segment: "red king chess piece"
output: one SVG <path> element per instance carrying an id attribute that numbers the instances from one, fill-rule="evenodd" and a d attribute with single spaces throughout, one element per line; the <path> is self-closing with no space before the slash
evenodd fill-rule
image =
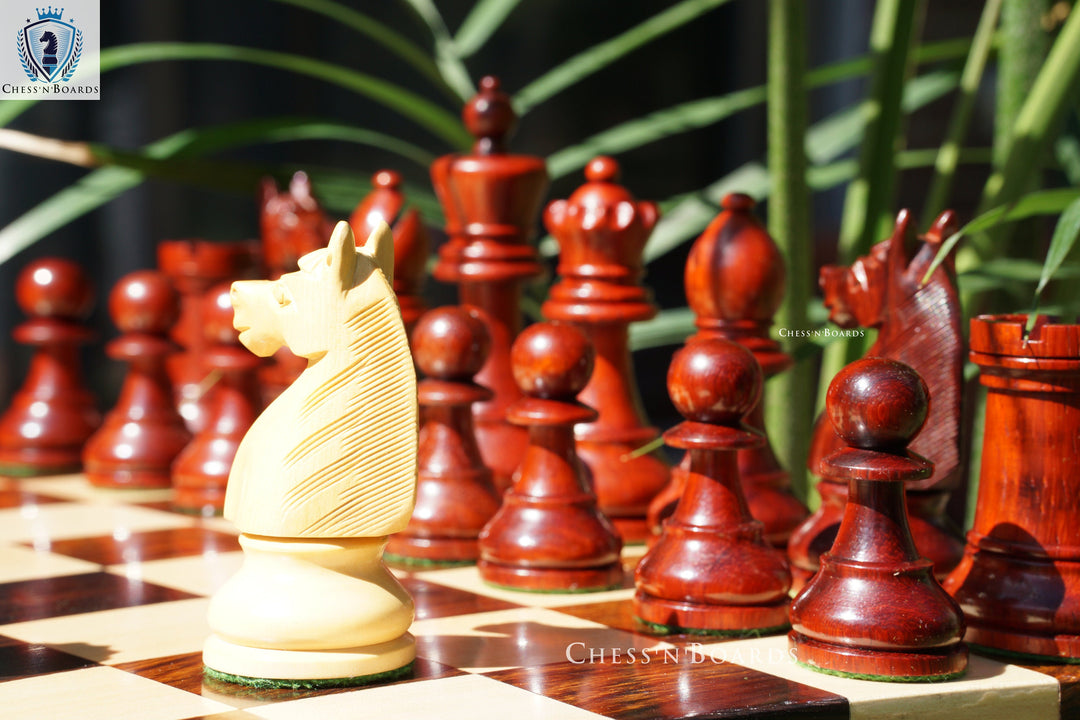
<path id="1" fill-rule="evenodd" d="M 943 583 L 963 609 L 968 621 L 967 641 L 980 649 L 1037 657 L 1042 661 L 1080 662 L 1080 474 L 1076 471 L 1080 449 L 1080 324 L 1061 323 L 1041 315 L 1030 332 L 1026 332 L 1027 315 L 980 316 L 971 320 L 971 359 L 980 369 L 980 382 L 987 390 L 983 450 L 974 521 L 961 562 Z"/>
<path id="2" fill-rule="evenodd" d="M 87 442 L 83 454 L 86 476 L 91 484 L 103 487 L 126 488 L 170 487 L 170 465 L 189 440 L 190 435 L 174 404 L 172 388 L 166 369 L 167 359 L 179 349 L 167 336 L 180 314 L 179 296 L 165 274 L 144 269 L 121 278 L 110 294 L 109 311 L 114 323 L 123 335 L 107 344 L 106 351 L 111 358 L 128 363 L 128 371 L 115 407 L 108 413 L 102 426 Z"/>
<path id="3" fill-rule="evenodd" d="M 260 235 L 266 278 L 275 281 L 284 274 L 298 270 L 299 257 L 324 247 L 333 230 L 333 225 L 315 195 L 309 178 L 305 172 L 295 172 L 286 191 L 280 191 L 272 178 L 264 178 L 260 188 Z M 262 387 L 263 403 L 267 405 L 296 380 L 307 366 L 307 361 L 291 353 L 287 347 L 282 347 L 260 370 L 260 383 Z"/>
<path id="4" fill-rule="evenodd" d="M 434 275 L 440 281 L 458 283 L 460 304 L 479 308 L 488 327 L 493 342 L 487 362 L 475 380 L 495 393 L 492 400 L 475 405 L 477 440 L 486 464 L 493 470 L 497 488 L 506 488 L 527 444 L 526 432 L 506 422 L 506 408 L 521 397 L 510 368 L 510 346 L 521 327 L 520 303 L 523 283 L 543 273 L 536 249 L 529 244 L 548 183 L 545 162 L 541 157 L 507 154 L 505 140 L 516 121 L 509 97 L 501 91 L 496 77 L 482 78 L 479 93 L 468 102 L 463 111 L 464 124 L 477 139 L 471 154 L 446 155 L 436 160 L 431 167 L 432 182 L 444 211 L 448 241 L 441 247 Z"/>
<path id="5" fill-rule="evenodd" d="M 784 556 L 763 539 L 763 522 L 752 518 L 743 494 L 736 454 L 763 443 L 760 434 L 743 426 L 742 419 L 761 400 L 762 373 L 752 354 L 741 345 L 715 337 L 691 343 L 674 354 L 668 376 L 668 389 L 674 405 L 687 420 L 664 434 L 667 444 L 687 451 L 686 485 L 675 512 L 663 523 L 662 534 L 636 568 L 634 614 L 648 625 L 661 631 L 737 635 L 778 632 L 787 628 L 791 579 Z"/>
<path id="6" fill-rule="evenodd" d="M 79 346 L 90 341 L 92 334 L 83 324 L 94 304 L 91 284 L 79 266 L 67 260 L 50 258 L 32 262 L 19 273 L 15 286 L 16 302 L 29 319 L 15 328 L 12 336 L 18 342 L 35 348 L 25 381 L 0 419 L 0 474 L 20 476 L 47 475 L 76 471 L 80 468 L 83 445 L 101 422 L 94 400 L 82 379 L 78 356 Z"/>
<path id="7" fill-rule="evenodd" d="M 430 237 L 416 208 L 406 208 L 406 200 L 401 188 L 401 176 L 393 170 L 380 170 L 372 178 L 373 190 L 355 209 L 349 220 L 355 237 L 361 246 L 380 223 L 384 222 L 392 228 L 394 243 L 394 269 L 393 288 L 398 301 L 406 331 L 410 333 L 425 309 L 421 291 L 426 272 L 426 266 L 430 245 Z"/>
<path id="8" fill-rule="evenodd" d="M 698 331 L 687 343 L 710 338 L 721 338 L 737 342 L 751 351 L 767 379 L 789 368 L 793 362 L 769 335 L 773 316 L 782 301 L 785 283 L 784 259 L 775 243 L 752 212 L 754 200 L 745 194 L 735 193 L 723 197 L 721 212 L 693 244 L 685 270 L 685 285 L 688 304 L 695 313 Z M 763 522 L 766 539 L 775 546 L 784 548 L 793 530 L 807 517 L 808 509 L 791 493 L 789 474 L 779 463 L 766 437 L 764 443 L 738 451 L 738 464 L 746 499 L 752 515 Z M 673 472 L 673 483 L 655 499 L 650 509 L 650 524 L 654 532 L 659 532 L 659 521 L 673 511 L 686 480 L 686 459 Z M 764 400 L 753 407 L 745 421 L 752 428 L 764 432 Z"/>
<path id="9" fill-rule="evenodd" d="M 492 393 L 471 380 L 486 359 L 490 341 L 486 327 L 473 310 L 457 307 L 445 307 L 430 311 L 421 317 L 412 334 L 411 344 L 415 363 L 426 378 L 418 384 L 420 423 L 417 500 L 408 529 L 391 537 L 387 551 L 387 558 L 407 564 L 473 564 L 479 556 L 478 538 L 482 529 L 500 507 L 500 498 L 493 485 L 491 472 L 482 462 L 475 438 L 472 411 L 473 403 L 489 399 Z"/>
<path id="10" fill-rule="evenodd" d="M 191 432 L 196 432 L 204 426 L 206 419 L 206 391 L 212 380 L 207 378 L 202 358 L 205 342 L 202 324 L 202 298 L 209 288 L 222 282 L 254 276 L 256 272 L 258 250 L 254 242 L 234 242 L 220 243 L 201 240 L 166 240 L 158 244 L 158 265 L 160 270 L 168 276 L 181 296 L 181 311 L 179 320 L 172 328 L 171 336 L 184 350 L 169 357 L 167 366 L 174 390 L 174 396 L 180 413 Z"/>
<path id="11" fill-rule="evenodd" d="M 230 288 L 228 284 L 211 289 L 203 299 L 203 329 L 206 345 L 203 356 L 206 371 L 218 373 L 220 377 L 208 394 L 206 423 L 177 457 L 172 469 L 172 481 L 175 488 L 174 506 L 179 509 L 204 515 L 221 514 L 228 478 L 238 445 L 262 409 L 257 375 L 262 360 L 240 344 L 238 332 L 233 327 L 233 309 L 230 298 Z"/>
<path id="12" fill-rule="evenodd" d="M 832 550 L 821 556 L 821 568 L 792 602 L 790 642 L 799 663 L 827 673 L 881 680 L 908 681 L 944 680 L 959 675 L 966 669 L 968 652 L 962 641 L 965 621 L 959 607 L 934 579 L 932 562 L 920 556 L 911 535 L 905 501 L 905 482 L 930 476 L 934 464 L 906 448 L 926 421 L 930 399 L 928 389 L 918 373 L 905 364 L 881 358 L 864 358 L 844 368 L 833 380 L 826 396 L 826 409 L 836 431 L 848 447 L 826 457 L 819 466 L 827 477 L 848 482 L 847 504 Z"/>
<path id="13" fill-rule="evenodd" d="M 654 317 L 657 311 L 649 291 L 639 284 L 643 273 L 641 254 L 659 213 L 654 203 L 636 201 L 619 183 L 619 165 L 609 157 L 597 157 L 585 169 L 587 182 L 568 199 L 550 202 L 544 217 L 546 226 L 560 243 L 559 280 L 541 309 L 547 319 L 575 323 L 586 332 L 597 354 L 596 368 L 578 400 L 598 411 L 597 421 L 575 425 L 578 454 L 590 469 L 600 509 L 615 525 L 626 542 L 641 542 L 648 536 L 646 514 L 650 501 L 670 482 L 670 469 L 659 450 L 633 458 L 632 452 L 656 440 L 658 431 L 648 426 L 637 389 L 628 344 L 628 324 Z"/>
<path id="14" fill-rule="evenodd" d="M 619 586 L 622 578 L 620 538 L 610 521 L 599 511 L 586 469 L 575 451 L 574 424 L 596 420 L 596 412 L 574 400 L 577 394 L 584 388 L 593 369 L 594 352 L 582 331 L 569 324 L 539 323 L 523 331 L 513 345 L 511 359 L 514 377 L 525 396 L 509 408 L 509 421 L 527 428 L 529 441 L 512 487 L 504 494 L 502 506 L 481 533 L 479 571 L 486 583 L 530 591 L 593 591 Z"/>
<path id="15" fill-rule="evenodd" d="M 927 383 L 933 400 L 925 429 L 912 444 L 913 451 L 934 459 L 933 475 L 908 482 L 907 501 L 912 532 L 921 555 L 933 561 L 937 578 L 942 579 L 960 560 L 964 548 L 959 531 L 944 514 L 950 494 L 960 483 L 963 472 L 960 453 L 964 350 L 961 310 L 951 258 L 936 269 L 927 283 L 922 280 L 944 241 L 956 230 L 953 212 L 943 212 L 926 235 L 916 239 L 907 210 L 899 212 L 892 237 L 872 247 L 870 254 L 857 260 L 851 267 L 825 266 L 821 272 L 821 283 L 832 321 L 844 328 L 876 327 L 878 336 L 866 355 L 896 360 L 914 368 Z M 810 471 L 823 477 L 818 484 L 822 505 L 793 533 L 788 549 L 796 587 L 800 587 L 818 569 L 818 555 L 831 545 L 845 509 L 846 482 L 831 478 L 818 470 L 821 459 L 845 446 L 823 414 L 815 425 L 807 462 Z"/>

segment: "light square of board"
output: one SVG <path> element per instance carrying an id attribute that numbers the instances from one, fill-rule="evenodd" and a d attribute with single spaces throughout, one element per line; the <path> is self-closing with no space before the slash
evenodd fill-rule
<path id="1" fill-rule="evenodd" d="M 30 543 L 33 547 L 49 550 L 52 540 L 97 536 L 110 534 L 121 539 L 133 532 L 190 526 L 191 520 L 178 515 L 140 507 L 106 504 L 89 506 L 77 503 L 58 503 L 0 510 L 0 541 Z"/>
<path id="2" fill-rule="evenodd" d="M 198 595 L 211 595 L 238 571 L 243 561 L 243 553 L 239 551 L 220 553 L 215 551 L 204 554 L 193 556 L 143 562 L 134 562 L 108 567 L 107 572 L 131 579 L 136 579 Z"/>
<path id="3" fill-rule="evenodd" d="M 343 693 L 249 708 L 241 712 L 210 716 L 205 720 L 237 720 L 257 718 L 268 720 L 354 720 L 358 717 L 373 718 L 380 720 L 415 720 L 419 717 L 446 720 L 599 720 L 600 716 L 515 687 L 477 675 L 464 675 L 456 677 L 399 684 L 366 689 L 359 693 Z"/>
<path id="4" fill-rule="evenodd" d="M 525 592 L 491 586 L 483 581 L 475 567 L 454 568 L 419 572 L 413 573 L 417 578 L 452 587 L 472 593 L 499 599 L 519 605 L 538 607 L 554 607 L 611 600 L 629 600 L 633 595 L 633 574 L 629 571 L 624 579 L 624 586 L 618 589 L 587 593 L 567 593 Z"/>
<path id="5" fill-rule="evenodd" d="M 107 665 L 114 665 L 148 658 L 201 651 L 202 645 L 211 632 L 207 623 L 208 598 L 191 599 L 51 618 L 10 625 L 0 626 L 0 634 L 36 644 L 44 645 Z"/>
<path id="6" fill-rule="evenodd" d="M 109 667 L 93 667 L 12 681 L 0 684 L 0 707 L 5 718 L 50 720 L 68 718 L 83 720 L 181 720 L 231 710 L 229 706 Z"/>
<path id="7" fill-rule="evenodd" d="M 575 643 L 585 643 L 586 647 L 633 649 L 655 648 L 660 642 L 656 639 L 624 632 L 543 608 L 527 607 L 514 609 L 417 621 L 410 630 L 417 638 L 417 654 L 473 673 L 523 666 L 535 666 L 567 661 L 568 647 Z"/>
<path id="8" fill-rule="evenodd" d="M 95 572 L 101 569 L 100 565 L 54 553 L 37 551 L 29 548 L 16 546 L 0 546 L 0 584 L 33 579 Z"/>
<path id="9" fill-rule="evenodd" d="M 940 683 L 903 683 L 867 681 L 822 674 L 797 665 L 790 657 L 787 638 L 782 635 L 761 639 L 737 641 L 703 646 L 700 651 L 724 662 L 734 663 L 801 683 L 829 690 L 848 699 L 852 718 L 910 717 L 922 720 L 1016 720 L 1020 718 L 1050 719 L 1058 717 L 1059 683 L 1053 678 L 1038 672 L 971 654 L 966 674 L 959 679 Z"/>
<path id="10" fill-rule="evenodd" d="M 132 505 L 151 502 L 170 500 L 174 492 L 169 488 L 145 489 L 122 489 L 98 488 L 88 483 L 82 474 L 69 475 L 40 478 L 31 478 L 20 481 L 23 488 L 34 492 L 75 501 L 110 504 Z"/>

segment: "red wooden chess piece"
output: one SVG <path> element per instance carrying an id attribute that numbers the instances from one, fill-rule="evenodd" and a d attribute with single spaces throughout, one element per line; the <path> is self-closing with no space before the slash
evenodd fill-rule
<path id="1" fill-rule="evenodd" d="M 401 188 L 401 176 L 393 170 L 381 170 L 374 175 L 372 181 L 374 189 L 356 208 L 349 219 L 354 235 L 361 246 L 381 221 L 392 227 L 394 242 L 394 272 L 393 285 L 406 329 L 409 334 L 425 309 L 421 291 L 426 272 L 426 265 L 430 244 L 428 232 L 415 208 L 405 209 L 406 201 Z"/>
<path id="2" fill-rule="evenodd" d="M 158 244 L 158 267 L 170 278 L 181 297 L 181 314 L 170 335 L 184 350 L 169 357 L 167 366 L 173 385 L 175 398 L 179 411 L 190 431 L 196 432 L 205 425 L 205 395 L 212 378 L 208 381 L 202 359 L 205 341 L 202 325 L 202 298 L 209 288 L 219 283 L 253 275 L 256 271 L 257 246 L 251 242 L 237 242 L 219 243 L 200 240 L 167 240 Z"/>
<path id="3" fill-rule="evenodd" d="M 578 454 L 591 471 L 600 509 L 615 525 L 626 542 L 641 542 L 649 535 L 645 517 L 649 503 L 670 480 L 670 469 L 659 451 L 632 458 L 631 453 L 659 437 L 656 429 L 648 426 L 636 386 L 628 343 L 628 324 L 656 316 L 650 292 L 639 284 L 643 273 L 641 253 L 660 212 L 652 202 L 638 202 L 618 183 L 619 165 L 608 156 L 592 159 L 585 172 L 587 182 L 568 199 L 550 202 L 544 217 L 546 226 L 560 243 L 559 280 L 541 309 L 547 319 L 575 323 L 586 332 L 598 356 L 594 372 L 578 399 L 598 412 L 597 421 L 575 425 Z"/>
<path id="4" fill-rule="evenodd" d="M 90 282 L 80 267 L 67 260 L 50 258 L 32 262 L 19 273 L 15 286 L 16 302 L 29 319 L 15 328 L 13 336 L 16 341 L 35 348 L 26 379 L 0 420 L 0 474 L 21 476 L 56 474 L 80 469 L 83 445 L 101 421 L 92 396 L 83 384 L 77 348 L 91 339 L 92 333 L 82 324 L 92 308 L 93 298 Z"/>
<path id="5" fill-rule="evenodd" d="M 509 97 L 499 89 L 498 79 L 488 76 L 481 80 L 479 93 L 467 103 L 462 114 L 466 126 L 477 139 L 471 154 L 444 155 L 431 168 L 432 181 L 447 219 L 448 242 L 441 248 L 434 275 L 437 279 L 458 284 L 461 304 L 480 308 L 491 332 L 492 346 L 487 362 L 475 380 L 495 393 L 493 400 L 474 406 L 477 438 L 485 463 L 493 470 L 497 487 L 506 488 L 527 444 L 526 432 L 507 423 L 506 408 L 521 396 L 510 369 L 509 349 L 521 326 L 520 302 L 523 283 L 543 272 L 535 248 L 529 244 L 547 185 L 546 165 L 541 157 L 507 154 L 504 142 L 516 121 Z"/>
<path id="6" fill-rule="evenodd" d="M 305 172 L 296 172 L 291 179 L 287 190 L 280 192 L 273 178 L 264 178 L 260 188 L 260 234 L 266 277 L 276 281 L 282 274 L 297 271 L 299 257 L 324 247 L 333 229 L 333 225 L 314 194 L 310 180 Z M 264 406 L 267 405 L 296 380 L 307 366 L 307 361 L 291 353 L 287 347 L 282 347 L 259 371 Z"/>
<path id="7" fill-rule="evenodd" d="M 934 465 L 906 448 L 926 420 L 930 400 L 927 386 L 912 368 L 896 361 L 867 357 L 848 366 L 834 377 L 826 397 L 827 412 L 839 437 L 849 446 L 825 458 L 820 465 L 826 477 L 848 482 L 847 503 L 835 543 L 821 558 L 821 569 L 792 602 L 790 642 L 799 663 L 824 672 L 881 680 L 913 681 L 946 679 L 961 674 L 967 666 L 967 648 L 962 642 L 965 621 L 959 607 L 934 579 L 932 562 L 920 556 L 911 535 L 905 503 L 905 481 L 929 477 Z"/>
<path id="8" fill-rule="evenodd" d="M 586 469 L 576 454 L 573 425 L 596 420 L 596 412 L 573 399 L 586 385 L 593 368 L 594 353 L 583 332 L 569 324 L 539 323 L 523 331 L 513 345 L 511 359 L 514 377 L 525 396 L 509 408 L 509 421 L 528 428 L 528 444 L 512 488 L 504 493 L 502 506 L 481 533 L 479 570 L 483 580 L 496 585 L 535 591 L 586 591 L 606 589 L 621 583 L 621 541 L 611 522 L 599 511 Z"/>
<path id="9" fill-rule="evenodd" d="M 879 333 L 867 355 L 900 361 L 913 367 L 927 383 L 933 400 L 926 428 L 912 444 L 913 451 L 934 459 L 935 466 L 932 476 L 907 483 L 907 500 L 912 532 L 921 555 L 932 560 L 939 580 L 960 561 L 963 547 L 959 532 L 945 516 L 946 503 L 963 476 L 960 455 L 962 377 L 964 353 L 959 300 L 951 261 L 940 266 L 925 285 L 922 280 L 941 243 L 956 230 L 951 210 L 940 215 L 927 235 L 916 241 L 907 211 L 899 213 L 892 237 L 876 246 L 850 268 L 828 266 L 822 269 L 821 280 L 832 321 L 844 328 L 875 327 Z M 824 477 L 817 487 L 823 499 L 820 508 L 793 534 L 788 551 L 797 588 L 817 570 L 819 554 L 830 546 L 844 512 L 846 484 L 827 478 L 818 469 L 821 459 L 844 446 L 823 415 L 815 426 L 808 461 L 809 470 Z"/>
<path id="10" fill-rule="evenodd" d="M 123 335 L 107 344 L 106 352 L 111 358 L 127 363 L 129 369 L 115 407 L 108 413 L 102 426 L 89 440 L 84 448 L 83 457 L 87 480 L 96 486 L 123 488 L 170 487 L 170 467 L 174 459 L 191 438 L 174 404 L 171 384 L 166 369 L 166 359 L 179 349 L 167 336 L 180 314 L 180 297 L 165 274 L 144 269 L 123 277 L 110 293 L 109 310 L 114 323 Z"/>
<path id="11" fill-rule="evenodd" d="M 635 581 L 634 614 L 647 624 L 662 631 L 744 635 L 765 633 L 787 629 L 791 579 L 784 556 L 763 539 L 763 523 L 752 517 L 744 497 L 735 453 L 763 444 L 759 432 L 749 432 L 740 421 L 761 400 L 762 373 L 752 354 L 741 345 L 714 337 L 689 344 L 674 355 L 668 374 L 668 389 L 675 406 L 687 420 L 664 434 L 667 444 L 687 451 L 686 490 L 673 515 L 664 522 L 660 537 L 638 565 Z"/>
<path id="12" fill-rule="evenodd" d="M 774 241 L 752 213 L 755 201 L 745 194 L 735 193 L 723 197 L 721 212 L 694 243 L 685 268 L 686 299 L 695 314 L 698 331 L 688 342 L 711 338 L 721 338 L 737 342 L 751 351 L 767 379 L 790 368 L 792 361 L 769 334 L 773 316 L 782 301 L 786 275 L 783 258 Z M 766 539 L 775 546 L 784 548 L 793 530 L 808 516 L 808 510 L 791 492 L 789 474 L 779 463 L 766 437 L 764 443 L 739 451 L 738 462 L 744 493 L 752 515 L 763 522 Z M 653 503 L 650 522 L 655 533 L 659 531 L 658 521 L 672 512 L 685 484 L 686 468 L 684 463 L 673 472 L 674 482 Z M 762 400 L 751 410 L 745 421 L 752 428 L 764 432 L 764 404 Z"/>
<path id="13" fill-rule="evenodd" d="M 229 285 L 220 285 L 208 291 L 203 301 L 203 328 L 206 346 L 202 356 L 206 371 L 218 373 L 220 377 L 208 394 L 206 423 L 177 457 L 172 469 L 172 481 L 176 491 L 173 503 L 179 509 L 207 515 L 218 514 L 222 511 L 229 473 L 239 444 L 259 413 L 262 404 L 256 374 L 262 360 L 240 344 L 238 332 L 233 327 L 233 313 Z"/>
<path id="14" fill-rule="evenodd" d="M 482 463 L 473 428 L 472 403 L 491 398 L 491 392 L 472 381 L 486 358 L 490 342 L 486 327 L 473 311 L 456 306 L 431 310 L 423 316 L 413 331 L 411 344 L 416 365 L 426 377 L 418 386 L 420 418 L 417 500 L 408 529 L 391 537 L 387 550 L 388 558 L 409 564 L 473 564 L 479 556 L 478 538 L 481 530 L 499 508 L 500 498 L 492 483 L 491 471 Z"/>
<path id="15" fill-rule="evenodd" d="M 1080 324 L 1060 324 L 1040 316 L 1031 332 L 1025 335 L 1026 316 L 984 316 L 971 320 L 971 360 L 980 367 L 980 383 L 987 388 L 985 432 L 974 525 L 968 535 L 963 559 L 943 584 L 962 607 L 968 620 L 967 640 L 973 645 L 1004 652 L 1072 662 L 1080 661 L 1080 478 L 1077 474 L 1077 460 L 1080 455 Z"/>

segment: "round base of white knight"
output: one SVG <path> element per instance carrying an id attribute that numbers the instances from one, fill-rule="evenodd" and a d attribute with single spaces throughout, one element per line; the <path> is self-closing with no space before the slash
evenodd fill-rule
<path id="1" fill-rule="evenodd" d="M 204 644 L 203 661 L 206 666 L 218 672 L 242 677 L 284 681 L 293 680 L 345 680 L 390 672 L 404 667 L 413 661 L 416 657 L 414 636 L 408 633 L 391 641 L 367 646 L 329 650 L 282 650 L 251 647 L 234 644 L 212 634 Z"/>

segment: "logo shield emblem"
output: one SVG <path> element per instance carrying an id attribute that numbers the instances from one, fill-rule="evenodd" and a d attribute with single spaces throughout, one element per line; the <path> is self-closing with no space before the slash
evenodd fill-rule
<path id="1" fill-rule="evenodd" d="M 23 68 L 30 80 L 50 83 L 60 80 L 67 82 L 73 73 L 81 55 L 82 45 L 82 32 L 71 23 L 62 20 L 63 8 L 53 12 L 51 5 L 47 11 L 38 11 L 38 20 L 29 23 L 20 30 L 18 38 L 18 47 Z"/>

